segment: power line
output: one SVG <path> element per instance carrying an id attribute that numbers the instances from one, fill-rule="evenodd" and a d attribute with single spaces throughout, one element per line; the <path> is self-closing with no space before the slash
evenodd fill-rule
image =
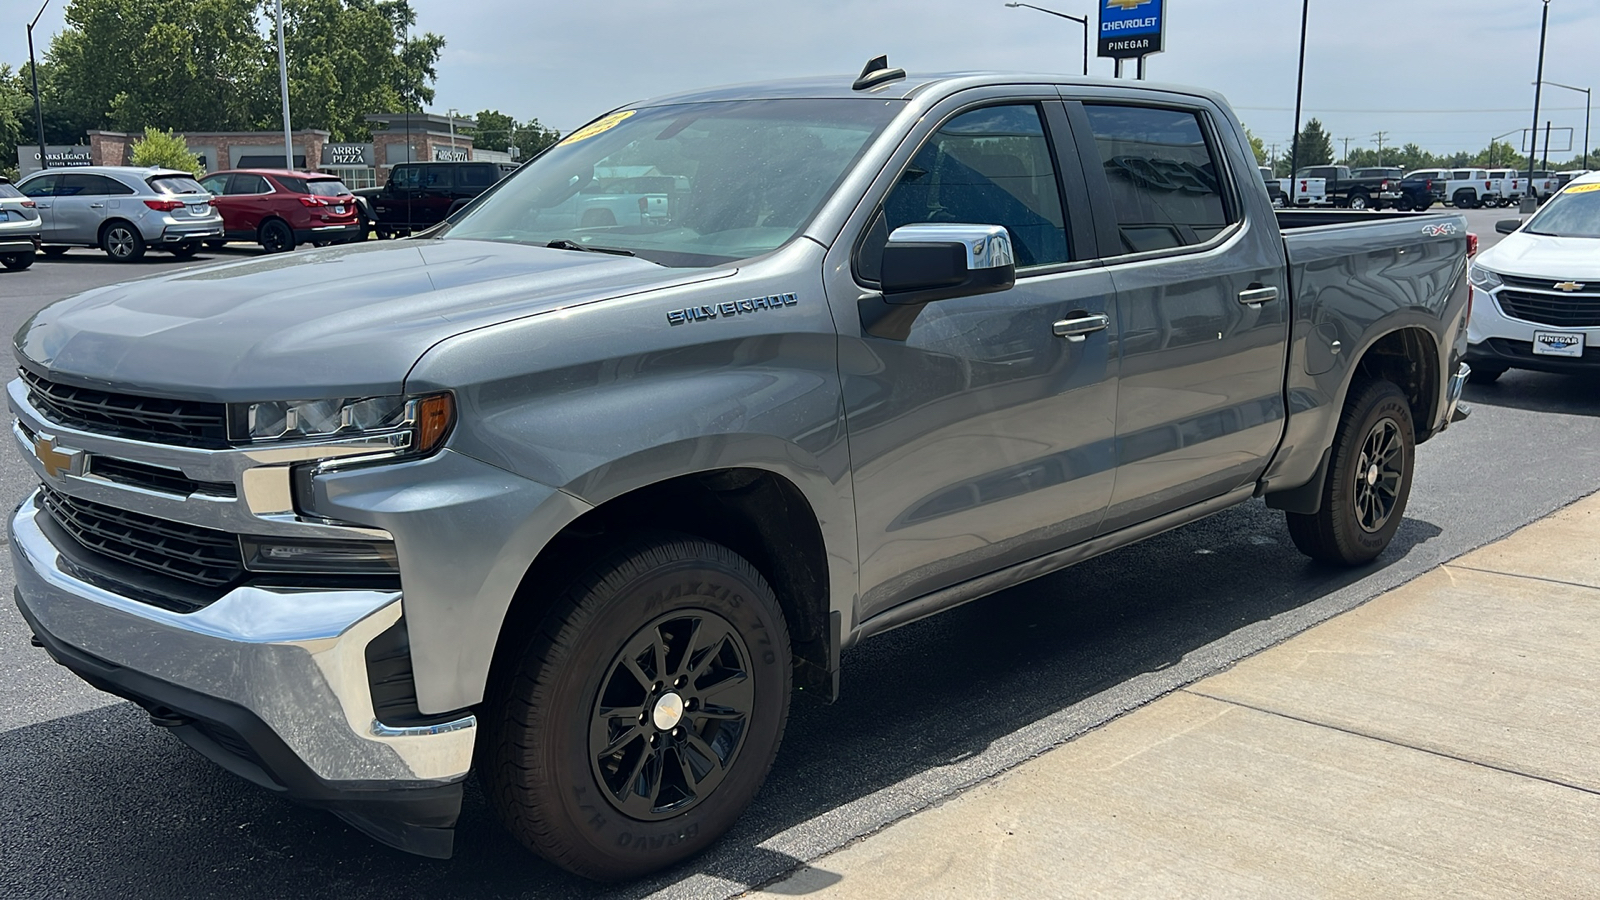
<path id="1" fill-rule="evenodd" d="M 1336 113 L 1399 114 L 1442 114 L 1453 115 L 1494 113 L 1498 114 L 1527 112 L 1527 108 L 1467 109 L 1395 109 L 1357 108 L 1324 108 L 1316 110 L 1305 110 L 1309 113 L 1314 112 L 1319 114 Z M 1233 105 L 1234 110 L 1285 112 L 1293 112 L 1291 107 L 1274 107 Z M 1585 107 L 1541 107 L 1546 111 L 1583 111 Z"/>

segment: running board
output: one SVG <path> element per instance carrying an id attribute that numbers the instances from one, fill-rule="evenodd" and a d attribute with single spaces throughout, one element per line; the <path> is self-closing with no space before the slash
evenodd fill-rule
<path id="1" fill-rule="evenodd" d="M 1254 496 L 1256 486 L 1254 481 L 1226 494 L 1127 528 L 948 587 L 884 611 L 862 623 L 852 643 L 920 620 L 934 614 L 1043 576 L 1211 515 L 1250 499 Z"/>

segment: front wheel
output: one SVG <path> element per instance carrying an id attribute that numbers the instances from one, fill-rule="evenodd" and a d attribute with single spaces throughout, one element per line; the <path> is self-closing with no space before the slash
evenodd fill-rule
<path id="1" fill-rule="evenodd" d="M 629 540 L 594 563 L 562 593 L 545 623 L 497 676 L 485 713 L 487 728 L 479 766 L 490 801 L 509 830 L 527 846 L 571 872 L 601 880 L 631 878 L 671 865 L 703 850 L 726 831 L 748 806 L 772 765 L 785 726 L 791 687 L 789 638 L 774 592 L 753 565 L 721 545 L 688 536 L 660 535 Z"/>
<path id="2" fill-rule="evenodd" d="M 1352 386 L 1352 396 L 1341 417 L 1323 487 L 1321 509 L 1313 514 L 1287 513 L 1288 530 L 1298 549 L 1315 560 L 1354 566 L 1373 560 L 1389 545 L 1402 519 L 1412 482 L 1415 440 L 1412 416 L 1407 398 L 1397 386 L 1387 381 L 1373 381 Z"/>

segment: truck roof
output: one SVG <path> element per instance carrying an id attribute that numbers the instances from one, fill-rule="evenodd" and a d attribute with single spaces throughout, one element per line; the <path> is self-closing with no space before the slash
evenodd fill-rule
<path id="1" fill-rule="evenodd" d="M 958 90 L 994 85 L 1035 84 L 1053 84 L 1144 91 L 1167 91 L 1206 98 L 1226 107 L 1226 102 L 1219 93 L 1184 85 L 1085 77 L 1060 74 L 993 71 L 970 71 L 966 72 L 915 73 L 862 90 L 852 90 L 853 75 L 814 76 L 721 86 L 657 96 L 624 106 L 639 107 L 685 103 L 761 99 L 883 98 L 908 100 L 927 93 L 945 94 Z"/>

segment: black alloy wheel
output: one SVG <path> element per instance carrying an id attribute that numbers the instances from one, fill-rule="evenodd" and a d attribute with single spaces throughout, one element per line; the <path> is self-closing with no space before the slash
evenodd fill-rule
<path id="1" fill-rule="evenodd" d="M 1398 211 L 1408 211 L 1412 209 L 1412 203 L 1408 195 L 1403 195 L 1394 201 L 1394 208 Z"/>
<path id="2" fill-rule="evenodd" d="M 144 239 L 136 227 L 125 221 L 115 220 L 104 227 L 101 234 L 101 247 L 112 260 L 119 262 L 134 262 L 142 259 L 146 251 Z"/>
<path id="3" fill-rule="evenodd" d="M 501 822 L 525 845 L 566 870 L 598 880 L 628 879 L 669 866 L 700 852 L 728 830 L 748 806 L 771 768 L 787 719 L 792 679 L 788 630 L 777 598 L 760 571 L 725 546 L 687 535 L 658 533 L 620 537 L 566 577 L 538 587 L 555 598 L 540 618 L 507 626 L 527 643 L 499 650 L 484 707 L 477 769 Z"/>
<path id="4" fill-rule="evenodd" d="M 293 232 L 284 221 L 276 219 L 270 219 L 261 226 L 259 234 L 259 242 L 268 253 L 278 253 L 292 251 L 295 245 Z"/>
<path id="5" fill-rule="evenodd" d="M 1376 380 L 1353 383 L 1335 438 L 1322 492 L 1320 510 L 1312 514 L 1286 513 L 1286 520 L 1293 541 L 1302 552 L 1318 561 L 1357 566 L 1373 560 L 1389 545 L 1402 520 L 1412 482 L 1415 434 L 1411 410 L 1405 394 L 1392 381 Z"/>

